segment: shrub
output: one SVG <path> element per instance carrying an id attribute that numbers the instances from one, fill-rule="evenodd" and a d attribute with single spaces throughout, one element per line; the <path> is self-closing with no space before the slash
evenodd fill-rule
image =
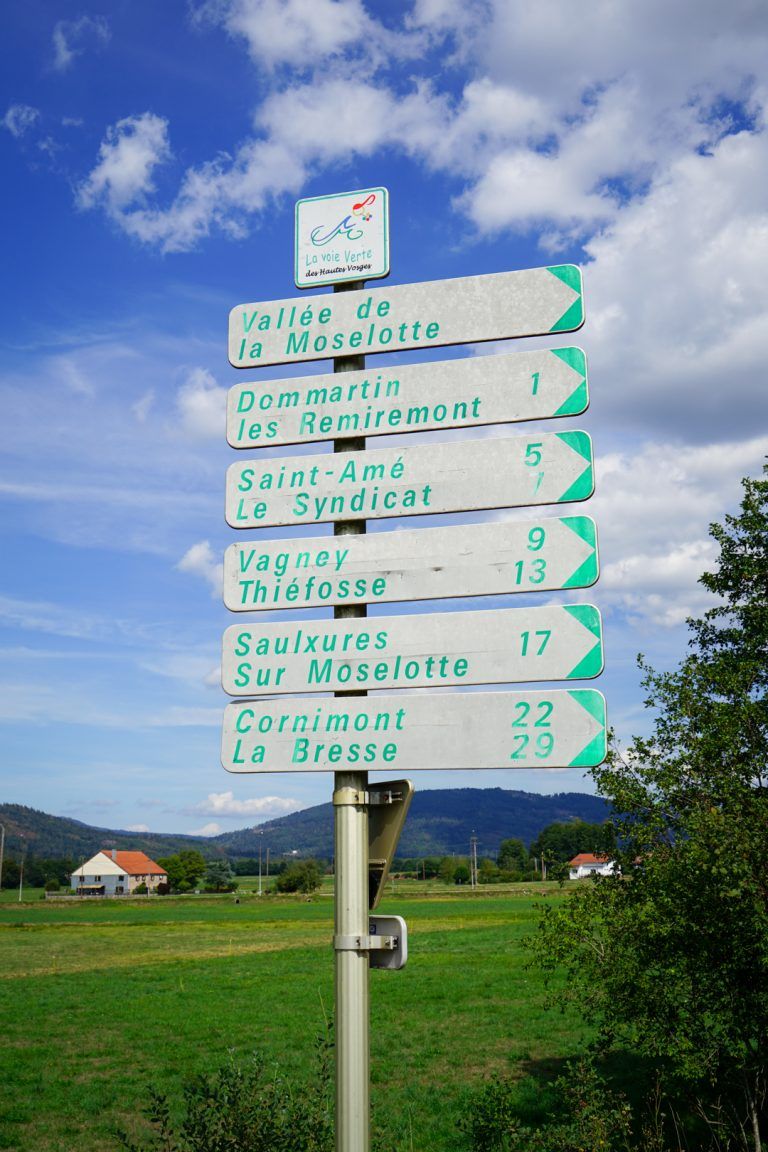
<path id="1" fill-rule="evenodd" d="M 181 1117 L 177 1120 L 168 1098 L 150 1086 L 148 1092 L 150 1101 L 144 1113 L 151 1132 L 137 1140 L 124 1131 L 118 1131 L 117 1137 L 124 1152 L 334 1152 L 332 1062 L 332 1041 L 329 1033 L 318 1040 L 318 1070 L 309 1084 L 292 1085 L 279 1070 L 266 1065 L 262 1056 L 254 1055 L 246 1064 L 238 1064 L 233 1056 L 213 1073 L 196 1075 L 184 1086 Z"/>
<path id="2" fill-rule="evenodd" d="M 568 1064 L 566 1073 L 554 1082 L 556 1108 L 537 1129 L 523 1126 L 518 1117 L 518 1084 L 500 1077 L 493 1077 L 470 1102 L 459 1122 L 459 1127 L 469 1137 L 471 1152 L 616 1152 L 628 1152 L 649 1146 L 632 1143 L 630 1107 L 623 1095 L 611 1089 L 589 1057 Z"/>
<path id="3" fill-rule="evenodd" d="M 297 892 L 308 894 L 314 891 L 320 886 L 321 880 L 320 868 L 315 860 L 308 860 L 293 863 L 279 875 L 276 881 L 277 891 L 286 893 Z"/>

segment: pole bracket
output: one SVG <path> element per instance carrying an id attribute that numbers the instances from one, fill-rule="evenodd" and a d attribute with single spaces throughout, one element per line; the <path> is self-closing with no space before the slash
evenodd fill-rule
<path id="1" fill-rule="evenodd" d="M 368 792 L 364 790 L 360 790 L 350 787 L 342 787 L 334 791 L 332 799 L 334 807 L 349 806 L 366 806 L 368 802 Z"/>
<path id="2" fill-rule="evenodd" d="M 333 791 L 333 807 L 348 806 L 384 806 L 396 803 L 403 799 L 403 792 L 388 789 L 382 790 L 360 790 L 349 787 L 344 787 Z"/>
<path id="3" fill-rule="evenodd" d="M 383 950 L 394 951 L 398 946 L 399 940 L 398 936 L 384 935 L 356 935 L 336 935 L 333 939 L 333 946 L 335 951 L 350 951 L 367 952 L 375 950 Z"/>

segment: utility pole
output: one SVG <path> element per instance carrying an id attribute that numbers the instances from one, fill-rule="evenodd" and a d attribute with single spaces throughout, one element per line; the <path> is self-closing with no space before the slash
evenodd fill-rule
<path id="1" fill-rule="evenodd" d="M 26 843 L 22 835 L 22 845 L 20 861 L 19 891 L 18 902 L 22 902 L 23 882 L 23 877 L 24 863 Z"/>
<path id="2" fill-rule="evenodd" d="M 4 856 L 5 829 L 4 825 L 0 824 L 0 891 L 2 888 L 2 876 Z"/>
<path id="3" fill-rule="evenodd" d="M 258 886 L 258 896 L 262 897 L 262 848 L 263 840 L 262 842 L 263 833 L 259 831 L 259 863 Z"/>
<path id="4" fill-rule="evenodd" d="M 470 872 L 471 888 L 474 889 L 478 886 L 477 869 L 477 849 L 478 837 L 473 833 L 470 840 Z"/>

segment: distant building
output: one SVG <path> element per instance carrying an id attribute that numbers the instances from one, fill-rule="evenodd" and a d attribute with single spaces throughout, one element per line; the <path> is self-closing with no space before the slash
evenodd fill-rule
<path id="1" fill-rule="evenodd" d="M 156 892 L 158 885 L 167 882 L 168 877 L 164 869 L 141 851 L 120 851 L 116 849 L 104 849 L 71 873 L 71 888 L 76 894 L 86 896 L 110 896 L 131 895 L 140 884 L 145 884 L 149 892 Z"/>
<path id="2" fill-rule="evenodd" d="M 569 879 L 579 879 L 595 875 L 612 875 L 615 870 L 615 862 L 607 856 L 600 856 L 589 853 L 578 853 L 569 863 Z"/>

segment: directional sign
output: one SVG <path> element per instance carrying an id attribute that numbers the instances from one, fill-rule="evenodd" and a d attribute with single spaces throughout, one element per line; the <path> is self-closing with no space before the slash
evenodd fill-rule
<path id="1" fill-rule="evenodd" d="M 234 367 L 243 368 L 361 354 L 368 354 L 572 331 L 584 324 L 581 272 L 574 264 L 550 267 L 301 298 L 242 304 L 232 309 L 229 319 L 229 360 Z"/>
<path id="2" fill-rule="evenodd" d="M 420 693 L 358 698 L 240 702 L 230 703 L 225 712 L 222 745 L 222 763 L 227 770 L 235 773 L 325 771 L 378 767 L 406 771 L 421 769 L 471 769 L 592 767 L 601 763 L 606 756 L 606 725 L 605 700 L 600 692 L 589 689 L 524 692 L 455 692 L 429 695 Z"/>
<path id="3" fill-rule="evenodd" d="M 444 613 L 323 621 L 304 621 L 299 625 L 288 622 L 249 626 L 236 624 L 224 631 L 222 681 L 225 692 L 233 696 L 255 696 L 293 693 L 424 687 L 591 678 L 601 673 L 603 662 L 601 619 L 597 608 L 583 604 L 494 611 Z"/>
<path id="4" fill-rule="evenodd" d="M 224 559 L 224 602 L 229 609 L 236 612 L 463 597 L 588 587 L 599 578 L 595 521 L 585 515 L 522 521 L 451 526 L 431 529 L 371 533 L 367 535 L 255 541 L 230 545 Z"/>
<path id="5" fill-rule="evenodd" d="M 335 437 L 379 435 L 455 427 L 466 427 L 581 414 L 588 406 L 586 357 L 579 347 L 562 348 L 408 365 L 338 374 L 252 382 L 229 389 L 226 438 L 235 449 L 327 440 Z"/>
<path id="6" fill-rule="evenodd" d="M 389 243 L 388 190 L 382 187 L 301 199 L 296 203 L 295 220 L 295 282 L 298 288 L 314 288 L 326 283 L 381 278 L 389 274 Z"/>
<path id="7" fill-rule="evenodd" d="M 226 520 L 234 528 L 315 523 L 339 520 L 383 518 L 467 510 L 560 503 L 587 499 L 594 489 L 591 440 L 586 432 L 568 431 L 557 433 L 535 433 L 514 438 L 475 440 L 346 453 L 248 460 L 231 465 L 227 473 Z"/>

